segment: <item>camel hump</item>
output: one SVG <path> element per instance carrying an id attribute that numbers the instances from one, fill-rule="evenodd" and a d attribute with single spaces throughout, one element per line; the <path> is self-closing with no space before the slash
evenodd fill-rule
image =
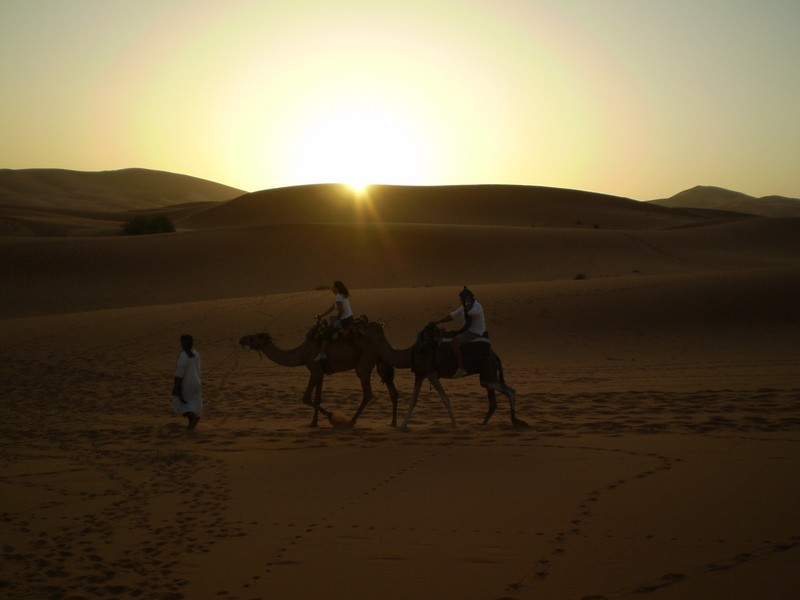
<path id="1" fill-rule="evenodd" d="M 318 320 L 315 325 L 310 328 L 306 335 L 306 340 L 309 341 L 320 340 L 322 337 L 326 328 L 327 328 L 327 324 L 322 320 Z"/>
<path id="2" fill-rule="evenodd" d="M 434 325 L 430 324 L 417 333 L 416 344 L 419 349 L 437 346 L 440 342 L 444 334 L 444 331 Z"/>

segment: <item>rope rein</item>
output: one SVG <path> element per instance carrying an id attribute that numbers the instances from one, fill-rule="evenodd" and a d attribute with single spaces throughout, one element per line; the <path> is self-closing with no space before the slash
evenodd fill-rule
<path id="1" fill-rule="evenodd" d="M 213 372 L 218 368 L 234 354 L 241 351 L 239 348 L 236 348 L 233 350 L 213 367 L 210 369 L 206 370 L 205 375 L 207 375 Z"/>

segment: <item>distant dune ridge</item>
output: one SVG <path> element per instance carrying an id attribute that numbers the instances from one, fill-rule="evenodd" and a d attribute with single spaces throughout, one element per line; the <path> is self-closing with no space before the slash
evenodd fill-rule
<path id="1" fill-rule="evenodd" d="M 82 172 L 59 169 L 30 169 L 20 170 L 0 169 L 0 236 L 16 235 L 31 236 L 119 235 L 121 224 L 136 214 L 154 212 L 177 218 L 209 204 L 229 200 L 247 192 L 198 178 L 165 172 L 133 168 L 114 171 Z"/>
<path id="2" fill-rule="evenodd" d="M 94 172 L 85 172 L 57 169 L 28 169 L 22 170 L 0 169 L 0 206 L 8 207 L 56 209 L 93 211 L 136 210 L 168 207 L 177 204 L 224 201 L 246 193 L 242 190 L 195 177 L 139 168 Z"/>
<path id="3" fill-rule="evenodd" d="M 143 169 L 96 172 L 83 172 L 58 169 L 0 169 L 0 235 L 59 235 L 119 233 L 115 226 L 131 216 L 132 211 L 156 212 L 170 216 L 184 228 L 193 229 L 298 223 L 330 223 L 360 221 L 407 223 L 564 227 L 661 228 L 695 222 L 697 213 L 683 213 L 675 208 L 709 211 L 708 217 L 730 216 L 711 211 L 785 217 L 800 216 L 800 200 L 773 196 L 758 199 L 717 187 L 698 186 L 667 199 L 644 202 L 597 193 L 537 186 L 505 185 L 427 186 L 371 186 L 363 200 L 342 184 L 322 184 L 271 189 L 253 193 L 190 176 Z M 56 222 L 66 216 L 66 226 L 60 228 Z M 638 218 L 646 214 L 647 222 Z"/>
<path id="4" fill-rule="evenodd" d="M 697 186 L 666 199 L 650 201 L 661 206 L 676 208 L 691 208 L 737 212 L 768 217 L 795 217 L 800 216 L 800 199 L 796 199 L 773 195 L 757 198 L 740 193 L 713 186 Z"/>
<path id="5" fill-rule="evenodd" d="M 251 193 L 184 176 L 135 169 L 91 174 L 49 170 L 0 171 L 0 498 L 0 588 L 4 597 L 295 598 L 418 600 L 502 598 L 560 600 L 654 595 L 660 598 L 791 599 L 800 587 L 800 362 L 800 217 L 747 215 L 714 198 L 736 194 L 703 188 L 688 191 L 692 206 L 677 208 L 588 192 L 532 186 L 374 186 L 361 198 L 342 185 L 299 186 Z M 373 397 L 353 428 L 309 427 L 312 410 L 300 400 L 309 378 L 307 368 L 282 366 L 238 346 L 242 335 L 267 331 L 280 349 L 294 348 L 333 299 L 330 288 L 336 278 L 347 283 L 354 311 L 381 322 L 394 348 L 409 348 L 423 325 L 452 311 L 467 284 L 484 307 L 492 346 L 502 359 L 505 381 L 516 390 L 516 415 L 531 427 L 514 424 L 504 397 L 486 426 L 487 397 L 476 376 L 444 381 L 458 425 L 455 429 L 431 385 L 424 384 L 407 432 L 391 428 L 389 395 L 373 373 Z M 202 418 L 193 432 L 172 408 L 172 380 L 180 335 L 190 332 L 202 357 L 205 400 Z M 361 400 L 360 384 L 351 372 L 324 376 L 323 405 L 350 418 Z M 174 233 L 124 237 L 119 226 L 132 216 L 166 214 L 178 228 Z M 414 385 L 410 371 L 395 371 L 401 423 Z"/>

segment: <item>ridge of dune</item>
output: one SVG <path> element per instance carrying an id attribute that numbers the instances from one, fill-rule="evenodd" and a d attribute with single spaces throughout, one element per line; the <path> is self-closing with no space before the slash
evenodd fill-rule
<path id="1" fill-rule="evenodd" d="M 773 195 L 758 198 L 739 192 L 715 186 L 703 186 L 699 185 L 678 193 L 669 198 L 650 201 L 651 203 L 661 206 L 673 208 L 683 208 L 726 211 L 768 217 L 800 217 L 800 199 L 796 199 Z"/>
<path id="2" fill-rule="evenodd" d="M 233 198 L 246 193 L 242 190 L 200 178 L 161 171 L 137 168 L 91 172 L 60 169 L 0 169 L 0 206 L 75 211 L 109 211 L 163 208 L 172 205 L 202 201 L 207 202 L 216 202 Z"/>
<path id="3" fill-rule="evenodd" d="M 276 224 L 372 222 L 434 224 L 467 224 L 501 226 L 626 229 L 660 229 L 701 225 L 720 221 L 745 218 L 742 213 L 697 209 L 667 208 L 654 203 L 584 191 L 529 185 L 371 186 L 361 194 L 341 184 L 315 184 L 272 189 L 248 194 L 236 189 L 181 175 L 140 169 L 95 173 L 47 169 L 21 171 L 0 170 L 0 235 L 26 236 L 115 235 L 122 223 L 137 215 L 158 214 L 170 217 L 179 229 L 212 229 Z M 62 227 L 57 221 L 64 216 Z"/>
<path id="4" fill-rule="evenodd" d="M 397 223 L 450 224 L 473 224 L 503 226 L 613 228 L 655 228 L 679 226 L 709 220 L 701 216 L 625 198 L 583 191 L 537 186 L 512 185 L 395 186 L 371 185 L 364 194 L 359 194 L 340 184 L 318 184 L 268 190 L 245 195 L 209 208 L 181 221 L 179 226 L 194 229 L 224 227 L 238 227 L 263 224 L 318 223 L 369 221 Z"/>

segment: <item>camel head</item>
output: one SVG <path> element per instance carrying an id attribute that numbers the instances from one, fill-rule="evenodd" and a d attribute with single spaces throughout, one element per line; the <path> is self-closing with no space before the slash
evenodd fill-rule
<path id="1" fill-rule="evenodd" d="M 250 335 L 242 336 L 239 342 L 242 347 L 246 349 L 254 349 L 258 350 L 272 343 L 271 336 L 267 333 L 262 332 Z"/>

